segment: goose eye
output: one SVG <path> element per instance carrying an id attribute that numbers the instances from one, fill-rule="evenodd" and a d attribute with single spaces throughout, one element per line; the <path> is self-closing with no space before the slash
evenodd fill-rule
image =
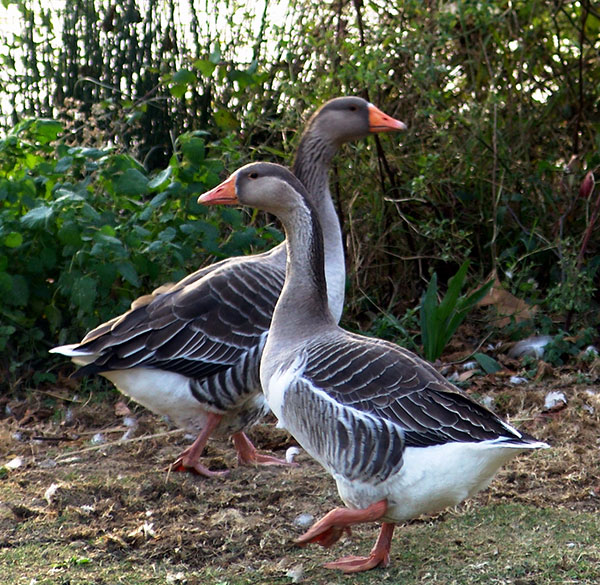
<path id="1" fill-rule="evenodd" d="M 354 105 L 350 106 L 349 105 L 349 110 L 355 112 L 353 111 L 357 111 L 358 108 Z"/>
<path id="2" fill-rule="evenodd" d="M 258 178 L 258 174 L 255 170 L 248 175 L 248 177 L 251 179 L 256 179 Z"/>

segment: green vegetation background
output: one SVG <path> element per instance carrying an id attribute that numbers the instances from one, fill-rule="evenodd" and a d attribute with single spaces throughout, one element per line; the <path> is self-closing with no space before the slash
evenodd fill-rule
<path id="1" fill-rule="evenodd" d="M 160 1 L 111 3 L 107 0 L 67 0 L 63 9 L 48 8 L 41 0 L 3 0 L 0 10 L 18 9 L 20 30 L 0 38 L 0 98 L 3 104 L 0 155 L 0 384 L 9 392 L 23 383 L 53 381 L 55 364 L 46 351 L 57 344 L 77 341 L 89 328 L 126 310 L 133 299 L 219 258 L 269 248 L 283 236 L 269 218 L 229 209 L 206 210 L 195 203 L 196 197 L 243 163 L 264 159 L 290 164 L 303 121 L 323 102 L 338 95 L 361 95 L 410 126 L 406 135 L 379 137 L 344 149 L 333 170 L 333 194 L 341 216 L 348 260 L 348 293 L 344 324 L 420 348 L 417 307 L 433 276 L 442 291 L 468 259 L 470 291 L 493 272 L 508 291 L 539 308 L 533 319 L 503 331 L 504 336 L 542 332 L 557 335 L 563 343 L 558 360 L 598 337 L 599 193 L 590 174 L 600 165 L 600 13 L 592 1 L 477 1 L 290 1 L 283 18 L 280 5 L 267 1 L 264 6 L 231 0 L 216 3 Z"/>

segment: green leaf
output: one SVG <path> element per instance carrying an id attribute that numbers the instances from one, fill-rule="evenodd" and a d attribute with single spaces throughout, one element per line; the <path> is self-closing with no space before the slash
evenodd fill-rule
<path id="1" fill-rule="evenodd" d="M 116 230 L 113 226 L 104 224 L 106 225 L 101 226 L 99 232 L 104 235 L 113 238 L 115 238 L 117 234 Z"/>
<path id="2" fill-rule="evenodd" d="M 109 176 L 118 173 L 119 171 L 123 172 L 129 169 L 135 168 L 139 170 L 143 168 L 137 161 L 130 156 L 125 154 L 118 154 L 109 156 L 104 165 L 104 170 Z"/>
<path id="3" fill-rule="evenodd" d="M 46 144 L 56 139 L 59 133 L 63 131 L 63 125 L 59 122 L 54 120 L 39 118 L 41 119 L 36 119 L 33 125 L 32 130 L 37 140 L 42 144 Z"/>
<path id="4" fill-rule="evenodd" d="M 493 374 L 502 369 L 502 366 L 493 358 L 482 353 L 477 352 L 473 356 L 474 358 L 485 372 L 487 374 Z"/>
<path id="5" fill-rule="evenodd" d="M 138 170 L 133 168 L 129 168 L 120 175 L 115 182 L 115 189 L 117 193 L 127 196 L 139 196 L 146 193 L 148 190 L 148 178 Z"/>
<path id="6" fill-rule="evenodd" d="M 204 77 L 210 77 L 216 68 L 216 64 L 208 60 L 200 59 L 193 62 L 193 66 L 201 72 Z"/>
<path id="7" fill-rule="evenodd" d="M 283 150 L 275 148 L 265 145 L 261 145 L 261 150 L 278 157 L 283 159 L 288 155 Z"/>
<path id="8" fill-rule="evenodd" d="M 489 292 L 493 285 L 493 280 L 490 280 L 485 284 L 481 287 L 475 291 L 464 300 L 464 306 L 469 308 L 469 309 L 478 304 Z"/>
<path id="9" fill-rule="evenodd" d="M 117 269 L 114 263 L 101 263 L 96 266 L 95 271 L 97 275 L 100 280 L 100 285 L 108 289 L 111 287 L 117 277 Z"/>
<path id="10" fill-rule="evenodd" d="M 12 276 L 5 272 L 0 272 L 0 293 L 3 297 L 12 291 Z"/>
<path id="11" fill-rule="evenodd" d="M 97 294 L 97 280 L 90 276 L 82 276 L 74 281 L 71 292 L 71 300 L 73 304 L 81 309 L 85 312 L 91 312 L 93 306 L 95 302 Z"/>
<path id="12" fill-rule="evenodd" d="M 176 231 L 174 227 L 169 226 L 161 232 L 158 236 L 159 240 L 163 242 L 170 242 L 174 239 L 176 235 Z"/>
<path id="13" fill-rule="evenodd" d="M 168 193 L 163 191 L 152 198 L 148 204 L 150 208 L 156 208 L 160 206 L 167 198 L 168 200 Z"/>
<path id="14" fill-rule="evenodd" d="M 228 77 L 231 81 L 237 82 L 242 90 L 251 85 L 255 82 L 254 77 L 248 73 L 244 71 L 236 70 L 232 70 L 234 71 L 229 72 Z"/>
<path id="15" fill-rule="evenodd" d="M 134 233 L 141 238 L 146 238 L 150 236 L 151 234 L 150 230 L 147 229 L 139 225 L 134 225 L 133 228 Z"/>
<path id="16" fill-rule="evenodd" d="M 457 272 L 453 277 L 449 279 L 448 285 L 448 289 L 439 307 L 441 321 L 447 321 L 451 315 L 455 310 L 459 296 L 464 284 L 469 264 L 468 260 L 462 264 Z"/>
<path id="17" fill-rule="evenodd" d="M 64 173 L 71 168 L 74 158 L 71 156 L 64 156 L 58 160 L 53 170 L 57 173 Z"/>
<path id="18" fill-rule="evenodd" d="M 198 226 L 194 223 L 186 223 L 179 226 L 179 230 L 186 235 L 190 236 L 194 236 L 198 234 L 199 230 Z"/>
<path id="19" fill-rule="evenodd" d="M 154 190 L 159 188 L 165 185 L 168 181 L 172 174 L 172 167 L 168 167 L 162 171 L 152 178 L 148 183 L 148 188 Z"/>
<path id="20" fill-rule="evenodd" d="M 23 241 L 23 235 L 17 232 L 11 232 L 4 237 L 4 246 L 11 248 L 16 248 L 22 245 Z"/>
<path id="21" fill-rule="evenodd" d="M 227 130 L 232 130 L 237 129 L 239 125 L 236 119 L 230 111 L 223 109 L 218 109 L 214 114 L 215 123 L 222 129 Z"/>
<path id="22" fill-rule="evenodd" d="M 138 287 L 140 284 L 138 275 L 136 270 L 134 266 L 129 262 L 123 262 L 117 264 L 117 269 L 119 274 L 128 282 L 134 286 Z"/>
<path id="23" fill-rule="evenodd" d="M 20 218 L 21 223 L 27 227 L 32 228 L 39 227 L 46 224 L 47 221 L 51 218 L 53 214 L 53 210 L 51 207 L 42 205 L 31 210 Z"/>
<path id="24" fill-rule="evenodd" d="M 110 154 L 110 151 L 106 150 L 102 150 L 97 148 L 85 147 L 74 147 L 69 150 L 69 154 L 83 156 L 81 157 L 89 158 L 93 160 L 97 160 Z"/>
<path id="25" fill-rule="evenodd" d="M 188 86 L 184 84 L 178 84 L 171 86 L 169 90 L 172 96 L 179 99 L 183 97 L 187 91 L 188 90 Z"/>
<path id="26" fill-rule="evenodd" d="M 60 327 L 62 320 L 62 314 L 60 310 L 54 305 L 51 304 L 46 306 L 44 312 L 45 316 L 49 323 L 52 330 L 56 331 Z"/>
<path id="27" fill-rule="evenodd" d="M 145 112 L 141 109 L 136 109 L 127 116 L 126 120 L 128 124 L 132 124 L 136 122 L 141 119 L 144 115 Z"/>
<path id="28" fill-rule="evenodd" d="M 9 337 L 16 332 L 16 327 L 9 325 L 5 326 L 0 326 L 0 351 L 2 351 L 6 346 Z"/>
<path id="29" fill-rule="evenodd" d="M 487 283 L 468 296 L 459 296 L 466 279 L 469 262 L 465 261 L 454 276 L 449 280 L 448 289 L 441 302 L 437 304 L 437 274 L 433 274 L 427 290 L 422 299 L 420 308 L 421 320 L 421 334 L 425 358 L 432 361 L 438 358 L 462 322 L 477 303 L 490 289 L 492 282 Z"/>
<path id="30" fill-rule="evenodd" d="M 587 15 L 584 26 L 586 34 L 590 37 L 595 37 L 599 35 L 600 29 L 600 18 L 595 14 L 590 12 Z"/>
<path id="31" fill-rule="evenodd" d="M 106 234 L 99 232 L 93 237 L 98 243 L 107 245 L 112 246 L 122 247 L 122 244 L 120 240 L 112 235 Z M 108 227 L 107 225 L 103 227 Z"/>
<path id="32" fill-rule="evenodd" d="M 66 245 L 75 246 L 79 246 L 81 242 L 80 227 L 78 223 L 74 221 L 68 221 L 63 223 L 57 234 L 59 240 L 62 244 Z"/>
<path id="33" fill-rule="evenodd" d="M 194 164 L 198 165 L 203 162 L 205 155 L 205 143 L 203 139 L 195 137 L 189 137 L 181 140 L 182 153 L 185 158 Z"/>
<path id="34" fill-rule="evenodd" d="M 61 187 L 56 190 L 54 194 L 56 198 L 54 204 L 57 208 L 68 204 L 81 202 L 86 200 L 81 194 L 77 192 L 67 188 Z"/>
<path id="35" fill-rule="evenodd" d="M 224 207 L 220 209 L 222 220 L 234 229 L 241 229 L 243 222 L 243 214 L 237 209 L 229 207 Z"/>
<path id="36" fill-rule="evenodd" d="M 189 70 L 184 68 L 176 72 L 173 76 L 173 81 L 177 84 L 184 84 L 191 85 L 196 83 L 197 79 L 195 73 Z"/>

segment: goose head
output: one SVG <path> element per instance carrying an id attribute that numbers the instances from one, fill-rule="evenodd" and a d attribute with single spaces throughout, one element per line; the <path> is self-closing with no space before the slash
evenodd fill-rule
<path id="1" fill-rule="evenodd" d="M 302 203 L 307 196 L 304 186 L 289 170 L 278 164 L 257 162 L 243 166 L 218 186 L 198 197 L 198 203 L 209 205 L 223 204 L 228 205 L 243 205 L 253 207 L 283 218 L 289 210 Z"/>
<path id="2" fill-rule="evenodd" d="M 305 132 L 320 136 L 327 141 L 338 147 L 343 143 L 353 141 L 364 137 L 371 133 L 389 132 L 406 130 L 406 124 L 389 116 L 372 104 L 361 98 L 350 96 L 335 98 L 327 102 L 316 111 L 310 119 Z"/>

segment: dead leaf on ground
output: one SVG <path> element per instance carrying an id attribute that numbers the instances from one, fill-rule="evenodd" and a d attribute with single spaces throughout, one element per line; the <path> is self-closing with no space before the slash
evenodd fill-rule
<path id="1" fill-rule="evenodd" d="M 114 411 L 116 416 L 121 416 L 125 417 L 127 416 L 131 416 L 131 411 L 127 405 L 124 401 L 118 401 L 115 405 Z"/>
<path id="2" fill-rule="evenodd" d="M 531 319 L 537 310 L 537 306 L 530 306 L 524 301 L 518 298 L 505 290 L 496 275 L 492 274 L 494 280 L 494 284 L 488 293 L 478 304 L 479 307 L 492 306 L 496 312 L 496 316 L 491 319 L 491 322 L 494 326 L 502 328 L 510 324 L 512 320 L 518 323 L 525 320 Z"/>

